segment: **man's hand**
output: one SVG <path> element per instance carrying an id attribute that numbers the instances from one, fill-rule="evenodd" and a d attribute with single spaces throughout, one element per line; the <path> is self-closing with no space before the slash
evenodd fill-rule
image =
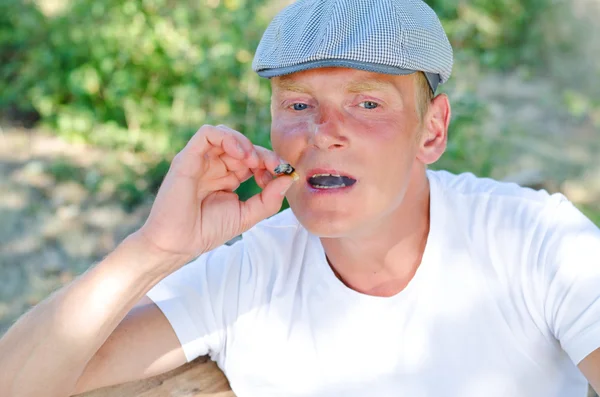
<path id="1" fill-rule="evenodd" d="M 225 243 L 267 217 L 275 214 L 281 207 L 285 192 L 294 181 L 291 176 L 281 176 L 274 179 L 270 173 L 281 161 L 277 155 L 267 149 L 253 145 L 244 135 L 225 126 L 211 126 L 205 125 L 197 132 L 182 151 L 175 157 L 159 191 L 148 220 L 137 234 L 147 243 L 164 253 L 173 254 L 182 259 L 175 262 L 179 266 L 199 255 Z M 240 184 L 253 176 L 263 191 L 245 202 L 240 201 L 234 192 Z"/>
<path id="2" fill-rule="evenodd" d="M 265 218 L 277 212 L 283 201 L 283 193 L 294 182 L 291 176 L 272 177 L 270 173 L 281 161 L 275 154 L 263 148 L 253 146 L 243 135 L 226 127 L 205 126 L 200 129 L 175 159 L 159 191 L 147 222 L 141 229 L 129 237 L 101 262 L 21 317 L 0 340 L 0 395 L 15 397 L 45 396 L 62 397 L 80 391 L 156 374 L 182 364 L 186 359 L 178 339 L 161 311 L 144 297 L 148 290 L 169 274 L 200 254 L 218 246 Z M 254 175 L 263 191 L 245 202 L 241 202 L 233 191 L 244 181 Z"/>

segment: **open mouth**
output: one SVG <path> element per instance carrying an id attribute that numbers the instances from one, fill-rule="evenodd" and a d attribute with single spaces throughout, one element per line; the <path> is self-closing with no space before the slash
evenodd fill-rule
<path id="1" fill-rule="evenodd" d="M 350 177 L 340 175 L 332 174 L 316 174 L 308 178 L 308 182 L 313 188 L 320 189 L 333 189 L 346 187 L 351 186 L 357 181 Z"/>

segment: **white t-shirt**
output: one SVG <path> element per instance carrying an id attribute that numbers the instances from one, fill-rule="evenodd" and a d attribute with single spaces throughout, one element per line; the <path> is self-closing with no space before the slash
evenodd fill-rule
<path id="1" fill-rule="evenodd" d="M 248 230 L 240 242 L 211 251 L 161 281 L 147 294 L 168 317 L 189 360 L 208 353 L 225 373 L 237 397 L 303 396 L 320 397 L 344 396 L 469 397 L 586 397 L 587 382 L 575 365 L 600 346 L 600 230 L 560 194 L 553 195 L 487 179 L 479 179 L 470 174 L 455 175 L 441 171 L 427 171 L 431 186 L 430 231 L 421 265 L 405 290 L 390 298 L 368 296 L 349 289 L 336 278 L 326 260 L 319 238 L 307 232 L 289 209 Z"/>

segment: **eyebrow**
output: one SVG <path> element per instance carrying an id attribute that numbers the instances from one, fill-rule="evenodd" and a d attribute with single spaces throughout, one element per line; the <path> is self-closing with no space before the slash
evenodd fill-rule
<path id="1" fill-rule="evenodd" d="M 345 91 L 353 93 L 357 93 L 364 92 L 381 90 L 384 91 L 393 88 L 393 84 L 385 80 L 373 79 L 368 80 L 351 82 L 345 86 Z"/>
<path id="2" fill-rule="evenodd" d="M 298 83 L 286 76 L 280 76 L 276 84 L 279 89 L 286 91 L 290 91 L 300 93 L 307 93 L 311 91 L 306 85 Z"/>
<path id="3" fill-rule="evenodd" d="M 393 84 L 388 81 L 377 79 L 367 79 L 369 80 L 355 81 L 348 83 L 344 86 L 344 92 L 356 93 L 381 90 L 384 91 L 393 88 Z M 287 76 L 280 76 L 276 84 L 281 90 L 299 93 L 310 93 L 312 90 L 306 85 L 296 82 L 291 78 Z"/>

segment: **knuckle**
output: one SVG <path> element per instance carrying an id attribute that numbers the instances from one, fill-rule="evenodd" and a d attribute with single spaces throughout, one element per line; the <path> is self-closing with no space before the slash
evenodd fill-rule
<path id="1" fill-rule="evenodd" d="M 220 124 L 215 127 L 215 128 L 220 130 L 221 131 L 226 132 L 226 133 L 235 135 L 238 132 L 233 129 L 223 124 Z"/>
<path id="2" fill-rule="evenodd" d="M 222 133 L 224 132 L 223 129 L 210 124 L 204 124 L 200 129 L 199 131 L 206 135 L 211 133 L 217 132 Z"/>
<path id="3" fill-rule="evenodd" d="M 263 147 L 258 145 L 254 145 L 254 148 L 258 154 L 262 156 L 263 158 L 268 159 L 271 157 L 271 152 L 267 149 Z"/>
<path id="4" fill-rule="evenodd" d="M 198 131 L 198 133 L 203 134 L 205 135 L 211 131 L 216 129 L 217 128 L 213 126 L 208 124 L 203 124 Z"/>
<path id="5" fill-rule="evenodd" d="M 215 128 L 214 127 L 214 126 L 207 124 L 205 124 L 201 126 L 198 131 L 201 132 L 211 129 Z"/>
<path id="6" fill-rule="evenodd" d="M 171 163 L 171 167 L 176 168 L 181 165 L 184 160 L 185 155 L 184 151 L 180 151 L 174 156 L 172 161 Z"/>
<path id="7" fill-rule="evenodd" d="M 221 124 L 216 127 L 230 134 L 235 137 L 244 139 L 245 137 L 242 133 L 228 126 Z"/>

